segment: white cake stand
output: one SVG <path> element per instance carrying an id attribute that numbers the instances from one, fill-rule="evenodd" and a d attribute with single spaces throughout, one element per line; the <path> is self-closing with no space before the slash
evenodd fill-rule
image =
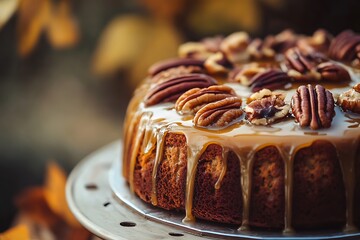
<path id="1" fill-rule="evenodd" d="M 157 208 L 145 203 L 130 192 L 127 184 L 121 175 L 121 141 L 119 140 L 106 146 L 87 157 L 76 166 L 69 176 L 66 188 L 66 193 L 68 204 L 72 212 L 82 225 L 94 234 L 103 239 L 176 239 L 229 239 L 265 239 L 269 240 L 280 239 L 284 239 L 288 240 L 293 239 L 299 240 L 322 239 L 360 239 L 360 232 L 346 233 L 338 231 L 298 233 L 291 235 L 284 235 L 280 232 L 261 232 L 257 231 L 241 232 L 234 228 L 224 225 L 213 224 L 208 222 L 197 221 L 191 225 L 182 223 L 183 213 L 179 214 Z"/>

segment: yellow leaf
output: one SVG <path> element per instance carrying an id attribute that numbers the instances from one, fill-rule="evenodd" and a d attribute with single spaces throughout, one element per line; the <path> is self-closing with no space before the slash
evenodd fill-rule
<path id="1" fill-rule="evenodd" d="M 49 206 L 51 210 L 57 214 L 57 215 L 62 217 L 70 226 L 76 227 L 80 227 L 80 225 L 74 217 L 68 207 L 66 200 L 65 192 L 66 178 L 65 172 L 54 162 L 49 162 L 47 169 L 45 187 L 45 199 Z"/>
<path id="2" fill-rule="evenodd" d="M 144 45 L 147 41 L 149 31 L 151 27 L 148 23 L 148 20 L 142 17 L 131 15 L 127 15 L 118 17 L 110 22 L 102 34 L 94 55 L 92 65 L 92 70 L 95 74 L 102 75 L 108 75 L 112 74 L 118 70 L 133 65 L 143 52 Z"/>
<path id="3" fill-rule="evenodd" d="M 68 0 L 61 0 L 57 5 L 53 7 L 53 11 L 49 20 L 47 27 L 47 35 L 50 42 L 53 47 L 58 48 L 64 48 L 69 47 L 74 45 L 78 42 L 79 38 L 79 31 L 77 23 L 75 19 L 71 13 L 70 4 Z"/>
<path id="4" fill-rule="evenodd" d="M 19 0 L 1 0 L 0 3 L 0 29 L 2 28 L 15 12 L 17 10 L 19 2 Z"/>
<path id="5" fill-rule="evenodd" d="M 0 240 L 30 240 L 30 232 L 28 228 L 24 225 L 19 225 L 17 226 L 12 228 L 3 233 L 0 234 Z"/>
<path id="6" fill-rule="evenodd" d="M 148 68 L 155 62 L 161 60 L 177 56 L 178 47 L 183 40 L 181 35 L 174 26 L 166 22 L 162 21 L 151 22 L 151 30 L 150 28 L 146 40 L 146 45 L 142 48 L 141 56 L 137 59 L 136 64 L 133 64 L 130 71 L 130 80 L 133 86 L 135 86 L 146 77 Z"/>
<path id="7" fill-rule="evenodd" d="M 49 18 L 50 10 L 50 4 L 49 0 L 21 0 L 19 8 L 19 16 L 17 29 L 18 41 L 18 51 L 20 56 L 24 57 L 28 55 L 32 51 L 36 44 L 39 38 L 42 31 L 46 25 Z"/>

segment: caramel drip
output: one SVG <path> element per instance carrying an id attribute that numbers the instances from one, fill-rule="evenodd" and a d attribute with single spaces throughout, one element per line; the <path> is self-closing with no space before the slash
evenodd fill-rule
<path id="1" fill-rule="evenodd" d="M 251 192 L 251 185 L 252 173 L 253 163 L 255 152 L 253 149 L 244 149 L 246 150 L 238 151 L 236 152 L 239 157 L 240 161 L 241 169 L 241 184 L 242 188 L 243 206 L 243 210 L 242 223 L 240 227 L 239 228 L 240 231 L 245 231 L 249 230 L 250 203 L 251 199 L 250 200 Z"/>
<path id="2" fill-rule="evenodd" d="M 141 116 L 137 132 L 136 133 L 132 149 L 130 156 L 129 176 L 129 178 L 130 189 L 133 193 L 134 189 L 134 174 L 135 166 L 137 158 L 139 152 L 140 144 L 141 143 L 145 133 L 146 128 L 150 121 L 152 114 L 151 112 L 146 112 L 141 115 Z"/>
<path id="3" fill-rule="evenodd" d="M 345 189 L 346 197 L 346 225 L 344 229 L 345 232 L 349 232 L 356 231 L 357 227 L 354 224 L 354 199 L 356 183 L 355 166 L 357 156 L 356 155 L 356 147 L 359 146 L 359 137 L 349 142 L 336 142 L 336 146 L 338 153 L 338 155 L 342 172 Z"/>
<path id="4" fill-rule="evenodd" d="M 194 189 L 194 184 L 195 180 L 198 161 L 201 156 L 206 149 L 211 143 L 209 143 L 200 147 L 196 145 L 190 143 L 189 138 L 187 138 L 188 144 L 187 165 L 186 191 L 185 196 L 185 210 L 186 214 L 184 219 L 182 220 L 184 223 L 189 222 L 193 222 L 195 219 L 192 212 L 193 201 Z"/>
<path id="5" fill-rule="evenodd" d="M 228 159 L 229 149 L 225 147 L 223 147 L 222 150 L 222 169 L 218 179 L 214 186 L 216 190 L 220 189 L 222 183 L 227 171 Z"/>
<path id="6" fill-rule="evenodd" d="M 294 172 L 293 168 L 294 164 L 294 160 L 296 152 L 300 149 L 311 145 L 311 143 L 307 143 L 296 147 L 293 145 L 288 146 L 287 149 L 285 146 L 279 147 L 281 146 L 276 146 L 283 160 L 284 164 L 285 173 L 284 180 L 285 203 L 284 226 L 283 233 L 286 234 L 290 234 L 294 232 L 292 225 L 292 212 L 293 206 L 292 208 L 293 200 L 293 182 L 294 178 L 293 174 Z"/>
<path id="7" fill-rule="evenodd" d="M 157 177 L 158 168 L 162 160 L 164 151 L 165 136 L 167 131 L 167 127 L 163 127 L 157 132 L 156 136 L 157 142 L 156 152 L 153 169 L 152 174 L 152 188 L 151 199 L 151 203 L 155 206 L 158 204 L 157 199 L 157 193 L 156 189 Z"/>

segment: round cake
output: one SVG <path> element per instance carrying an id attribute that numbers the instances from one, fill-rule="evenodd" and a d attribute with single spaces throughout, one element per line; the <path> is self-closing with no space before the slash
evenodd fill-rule
<path id="1" fill-rule="evenodd" d="M 154 64 L 149 70 L 149 74 L 142 85 L 136 90 L 127 110 L 124 129 L 123 174 L 133 192 L 146 202 L 167 210 L 184 211 L 184 222 L 201 219 L 215 222 L 238 225 L 240 230 L 252 228 L 263 228 L 288 232 L 293 230 L 337 228 L 355 232 L 360 225 L 360 83 L 360 35 L 348 30 L 334 36 L 324 30 L 318 30 L 311 36 L 299 35 L 288 29 L 278 34 L 263 39 L 250 37 L 246 32 L 237 32 L 225 37 L 218 36 L 184 44 L 179 47 L 179 58 L 171 59 Z"/>

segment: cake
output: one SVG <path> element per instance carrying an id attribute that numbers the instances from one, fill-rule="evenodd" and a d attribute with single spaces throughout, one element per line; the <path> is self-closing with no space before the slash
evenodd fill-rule
<path id="1" fill-rule="evenodd" d="M 355 232 L 360 225 L 360 89 L 359 81 L 360 35 L 348 30 L 334 37 L 325 30 L 318 30 L 311 36 L 299 35 L 288 29 L 274 36 L 269 36 L 264 39 L 252 38 L 245 32 L 238 32 L 225 37 L 207 38 L 198 42 L 189 42 L 179 46 L 179 58 L 162 61 L 150 67 L 148 76 L 140 87 L 136 90 L 127 110 L 124 128 L 123 174 L 133 192 L 144 201 L 161 209 L 184 212 L 184 223 L 199 219 L 238 226 L 240 230 L 259 228 L 288 232 L 312 229 L 316 230 L 334 228 Z"/>

